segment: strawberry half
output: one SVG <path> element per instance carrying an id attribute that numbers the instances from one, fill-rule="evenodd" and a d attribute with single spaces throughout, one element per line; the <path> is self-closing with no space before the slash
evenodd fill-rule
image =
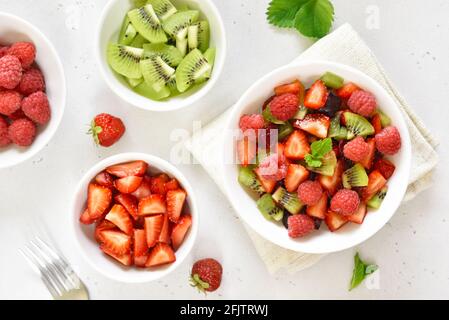
<path id="1" fill-rule="evenodd" d="M 309 133 L 319 138 L 323 139 L 327 137 L 330 124 L 330 118 L 325 115 L 321 114 L 307 114 L 304 119 L 300 120 L 295 120 L 293 124 L 294 127 L 300 129 Z"/>
<path id="2" fill-rule="evenodd" d="M 167 213 L 169 218 L 172 222 L 177 223 L 182 211 L 187 194 L 184 190 L 180 189 L 176 190 L 174 190 L 168 191 L 166 196 L 167 208 Z"/>
<path id="3" fill-rule="evenodd" d="M 165 190 L 168 191 L 172 190 L 176 190 L 180 188 L 180 186 L 178 182 L 174 177 L 167 182 L 165 184 Z"/>
<path id="4" fill-rule="evenodd" d="M 112 250 L 104 244 L 101 244 L 100 247 L 101 250 L 106 254 L 110 256 L 118 261 L 122 264 L 126 266 L 131 266 L 132 264 L 132 257 L 130 253 L 120 254 L 122 255 L 117 254 L 116 252 Z"/>
<path id="5" fill-rule="evenodd" d="M 304 98 L 305 90 L 304 86 L 299 80 L 295 80 L 295 81 L 289 84 L 282 85 L 275 87 L 274 91 L 277 97 L 286 93 L 290 93 L 298 95 L 300 97 L 300 101 L 302 102 Z"/>
<path id="6" fill-rule="evenodd" d="M 106 216 L 105 219 L 111 222 L 116 225 L 119 229 L 129 235 L 132 235 L 133 231 L 133 224 L 129 214 L 128 213 L 123 206 L 119 204 L 115 204 Z"/>
<path id="7" fill-rule="evenodd" d="M 322 186 L 322 187 L 328 191 L 329 195 L 333 196 L 337 191 L 340 187 L 342 182 L 342 176 L 344 169 L 344 164 L 342 160 L 338 160 L 336 168 L 333 176 L 328 176 L 320 175 L 318 176 L 318 180 Z"/>
<path id="8" fill-rule="evenodd" d="M 192 224 L 192 219 L 191 215 L 185 215 L 183 216 L 182 216 L 178 223 L 173 227 L 173 230 L 171 235 L 171 239 L 173 248 L 175 251 L 179 248 Z"/>
<path id="9" fill-rule="evenodd" d="M 111 203 L 112 197 L 112 191 L 108 188 L 101 186 L 97 184 L 91 183 L 88 188 L 88 197 L 87 204 L 90 216 L 92 220 L 96 220 L 100 218 L 109 207 Z"/>
<path id="10" fill-rule="evenodd" d="M 368 186 L 362 189 L 362 198 L 364 201 L 368 201 L 370 199 L 386 185 L 387 181 L 379 171 L 375 170 L 369 174 Z"/>
<path id="11" fill-rule="evenodd" d="M 312 206 L 307 206 L 306 211 L 306 212 L 309 216 L 317 218 L 322 220 L 326 218 L 326 216 L 328 209 L 328 197 L 326 193 L 323 193 L 320 199 L 316 205 Z"/>
<path id="12" fill-rule="evenodd" d="M 360 203 L 360 205 L 357 211 L 352 215 L 346 216 L 345 218 L 349 221 L 358 224 L 362 224 L 365 218 L 367 211 L 367 207 L 365 203 Z"/>
<path id="13" fill-rule="evenodd" d="M 165 183 L 168 181 L 168 177 L 166 175 L 162 174 L 160 175 L 159 175 L 150 179 L 150 190 L 152 194 L 154 194 L 165 195 L 166 193 Z"/>
<path id="14" fill-rule="evenodd" d="M 155 194 L 153 194 L 148 197 L 140 200 L 138 206 L 138 215 L 160 214 L 162 214 L 166 212 L 166 206 L 165 199 L 163 195 Z"/>
<path id="15" fill-rule="evenodd" d="M 113 229 L 117 230 L 117 228 L 115 224 L 109 221 L 105 220 L 104 220 L 97 224 L 97 225 L 95 228 L 95 233 L 94 233 L 96 241 L 99 243 L 101 243 L 101 235 L 100 233 L 105 230 L 109 230 Z"/>
<path id="16" fill-rule="evenodd" d="M 115 165 L 111 166 L 106 169 L 107 172 L 117 177 L 121 178 L 129 176 L 143 176 L 146 172 L 148 168 L 148 164 L 146 162 L 142 161 L 138 160 L 140 161 L 136 161 Z"/>
<path id="17" fill-rule="evenodd" d="M 161 233 L 164 223 L 164 216 L 160 214 L 156 215 L 152 215 L 145 218 L 144 226 L 146 237 L 147 244 L 149 248 L 153 247 L 157 242 Z"/>
<path id="18" fill-rule="evenodd" d="M 89 213 L 89 210 L 86 208 L 81 215 L 79 219 L 80 223 L 87 225 L 91 224 L 95 222 L 96 221 L 92 219 Z"/>
<path id="19" fill-rule="evenodd" d="M 394 173 L 395 169 L 395 165 L 386 159 L 380 159 L 374 163 L 374 169 L 380 172 L 385 179 L 389 179 Z"/>
<path id="20" fill-rule="evenodd" d="M 299 130 L 295 130 L 289 137 L 285 143 L 284 154 L 287 158 L 295 160 L 302 160 L 310 151 L 310 147 L 306 136 L 303 132 Z"/>
<path id="21" fill-rule="evenodd" d="M 255 157 L 257 153 L 257 144 L 254 140 L 254 139 L 247 136 L 246 136 L 241 140 L 237 141 L 236 148 L 237 146 L 237 154 L 239 158 L 239 164 L 240 164 L 244 167 L 245 167 L 253 163 Z"/>
<path id="22" fill-rule="evenodd" d="M 151 251 L 149 255 L 148 259 L 145 265 L 147 267 L 152 267 L 170 263 L 174 262 L 176 259 L 173 249 L 168 245 L 164 243 L 158 243 Z"/>
<path id="23" fill-rule="evenodd" d="M 114 185 L 115 187 L 120 193 L 127 194 L 131 193 L 137 190 L 137 188 L 141 185 L 143 178 L 138 176 L 126 176 L 128 177 L 121 178 L 114 181 Z"/>
<path id="24" fill-rule="evenodd" d="M 362 164 L 365 169 L 370 170 L 373 164 L 373 162 L 375 157 L 376 149 L 376 145 L 374 137 L 366 141 L 369 147 L 369 152 L 367 156 L 361 162 L 360 160 L 360 164 Z"/>
<path id="25" fill-rule="evenodd" d="M 151 193 L 150 182 L 151 178 L 147 176 L 145 176 L 142 181 L 140 185 L 135 191 L 131 193 L 132 195 L 133 196 L 139 200 L 147 197 L 152 194 Z"/>
<path id="26" fill-rule="evenodd" d="M 113 187 L 113 183 L 114 181 L 111 175 L 108 173 L 104 171 L 97 174 L 97 175 L 94 179 L 97 184 L 106 187 L 111 188 Z"/>
<path id="27" fill-rule="evenodd" d="M 260 174 L 261 169 L 260 168 L 256 168 L 254 171 L 259 181 L 264 189 L 266 193 L 272 193 L 277 183 L 277 182 L 273 180 L 269 180 L 263 177 L 264 176 Z"/>
<path id="28" fill-rule="evenodd" d="M 137 200 L 132 195 L 126 194 L 119 194 L 114 198 L 117 203 L 122 205 L 127 211 L 135 220 L 138 218 L 137 207 Z"/>
<path id="29" fill-rule="evenodd" d="M 145 231 L 140 229 L 135 229 L 134 232 L 134 244 L 133 248 L 134 248 L 133 252 L 134 256 L 134 264 L 139 267 L 144 267 L 147 259 L 148 257 L 148 249 Z"/>
<path id="30" fill-rule="evenodd" d="M 348 221 L 342 216 L 334 212 L 330 211 L 328 211 L 325 217 L 325 222 L 331 232 L 335 232 L 336 231 L 345 225 Z"/>
<path id="31" fill-rule="evenodd" d="M 359 91 L 360 89 L 358 86 L 353 83 L 350 82 L 346 84 L 341 88 L 336 91 L 337 96 L 343 99 L 349 99 L 351 96 L 355 91 Z"/>
<path id="32" fill-rule="evenodd" d="M 120 231 L 112 230 L 101 230 L 98 235 L 100 242 L 106 247 L 119 256 L 130 252 L 131 246 L 131 237 Z"/>
<path id="33" fill-rule="evenodd" d="M 317 80 L 311 87 L 307 92 L 305 97 L 304 104 L 305 107 L 316 110 L 321 108 L 325 106 L 329 93 L 323 81 L 319 80 Z"/>
<path id="34" fill-rule="evenodd" d="M 168 214 L 164 214 L 164 218 L 163 225 L 158 241 L 159 242 L 161 242 L 169 244 L 171 243 L 170 235 L 171 231 L 171 226 L 170 221 L 168 217 Z"/>
<path id="35" fill-rule="evenodd" d="M 287 191 L 292 193 L 297 191 L 298 188 L 301 183 L 308 179 L 309 175 L 309 171 L 301 165 L 299 164 L 290 164 L 288 167 L 287 172 L 286 179 L 285 177 L 284 183 L 287 190 Z"/>

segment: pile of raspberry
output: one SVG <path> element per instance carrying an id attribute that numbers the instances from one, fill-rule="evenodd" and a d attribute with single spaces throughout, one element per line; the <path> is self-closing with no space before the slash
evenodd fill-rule
<path id="1" fill-rule="evenodd" d="M 0 45 L 0 148 L 6 147 L 12 144 L 22 147 L 30 146 L 33 142 L 37 133 L 37 127 L 45 125 L 49 122 L 51 115 L 50 105 L 45 90 L 45 83 L 44 76 L 35 63 L 36 51 L 34 44 L 27 42 L 18 42 L 8 46 L 4 46 Z"/>

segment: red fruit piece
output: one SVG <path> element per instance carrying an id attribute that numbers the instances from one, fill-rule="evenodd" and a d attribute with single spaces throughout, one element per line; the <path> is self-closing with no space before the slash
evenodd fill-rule
<path id="1" fill-rule="evenodd" d="M 241 116 L 239 123 L 239 127 L 244 133 L 248 130 L 255 130 L 257 135 L 257 130 L 262 129 L 264 129 L 266 126 L 265 120 L 261 114 L 251 114 L 249 115 L 245 115 Z"/>
<path id="2" fill-rule="evenodd" d="M 141 184 L 143 179 L 142 177 L 134 176 L 130 176 L 122 178 L 121 178 L 114 181 L 114 185 L 117 190 L 122 193 L 127 194 L 131 193 L 137 190 L 137 189 Z"/>
<path id="3" fill-rule="evenodd" d="M 167 209 L 166 208 L 165 197 L 162 195 L 157 194 L 153 194 L 148 197 L 140 200 L 138 206 L 138 215 L 160 214 L 165 213 Z"/>
<path id="4" fill-rule="evenodd" d="M 95 222 L 95 220 L 91 219 L 89 212 L 90 211 L 86 208 L 81 215 L 79 219 L 80 223 L 87 225 L 91 224 Z"/>
<path id="5" fill-rule="evenodd" d="M 295 120 L 293 124 L 294 127 L 300 129 L 309 133 L 317 137 L 322 139 L 326 138 L 328 134 L 328 130 L 330 126 L 330 118 L 325 115 L 317 113 L 318 114 L 310 114 L 306 115 L 304 119 L 300 120 Z"/>
<path id="6" fill-rule="evenodd" d="M 108 147 L 112 145 L 118 141 L 122 137 L 126 130 L 122 120 L 107 113 L 103 113 L 96 116 L 92 122 L 91 127 L 88 132 L 90 134 L 93 136 L 95 143 L 104 147 Z"/>
<path id="7" fill-rule="evenodd" d="M 152 194 L 154 194 L 165 195 L 167 190 L 166 191 L 165 185 L 169 178 L 165 174 L 161 174 L 157 176 L 152 178 L 151 178 L 149 183 L 150 185 L 150 190 Z"/>
<path id="8" fill-rule="evenodd" d="M 190 228 L 192 223 L 192 219 L 191 215 L 183 215 L 179 220 L 178 222 L 173 228 L 171 236 L 172 245 L 174 250 L 176 251 L 181 245 L 184 240 L 187 233 Z"/>
<path id="9" fill-rule="evenodd" d="M 172 222 L 177 223 L 182 211 L 187 194 L 184 190 L 180 189 L 176 190 L 172 190 L 167 192 L 166 197 L 167 209 L 167 213 L 169 218 Z"/>
<path id="10" fill-rule="evenodd" d="M 8 116 L 14 113 L 19 110 L 21 106 L 22 98 L 21 94 L 15 91 L 11 90 L 3 90 L 5 91 L 0 91 L 0 114 L 2 114 L 6 116 Z"/>
<path id="11" fill-rule="evenodd" d="M 133 224 L 131 219 L 130 216 L 127 211 L 123 206 L 119 204 L 115 204 L 111 209 L 107 215 L 105 216 L 105 220 L 107 220 L 113 223 L 122 231 L 129 235 L 132 235 L 133 231 Z"/>
<path id="12" fill-rule="evenodd" d="M 297 112 L 299 108 L 299 103 L 300 103 L 298 95 L 290 93 L 286 93 L 279 96 L 274 97 L 272 101 L 271 101 L 269 105 L 271 113 L 275 118 L 281 121 L 286 121 L 294 116 Z"/>
<path id="13" fill-rule="evenodd" d="M 286 84 L 275 87 L 274 91 L 275 91 L 276 96 L 279 96 L 288 93 L 294 94 L 298 96 L 300 103 L 304 98 L 305 90 L 303 85 L 299 80 L 295 80 L 295 81 L 289 84 Z"/>
<path id="14" fill-rule="evenodd" d="M 330 210 L 341 215 L 346 216 L 354 214 L 358 208 L 360 203 L 360 199 L 358 193 L 352 190 L 341 189 L 332 197 L 330 206 Z"/>
<path id="15" fill-rule="evenodd" d="M 191 284 L 195 287 L 202 292 L 206 291 L 211 292 L 216 290 L 220 287 L 222 276 L 223 270 L 221 265 L 216 259 L 206 258 L 208 259 L 203 259 L 196 262 L 193 264 L 191 272 Z"/>
<path id="16" fill-rule="evenodd" d="M 284 155 L 272 154 L 264 159 L 260 164 L 257 171 L 260 176 L 264 179 L 274 181 L 279 181 L 285 178 L 287 173 L 287 165 L 286 160 Z"/>
<path id="17" fill-rule="evenodd" d="M 371 117 L 376 110 L 377 104 L 375 96 L 371 93 L 363 90 L 359 90 L 354 92 L 348 100 L 347 104 L 350 110 L 356 113 L 365 117 Z"/>
<path id="18" fill-rule="evenodd" d="M 376 152 L 376 146 L 375 139 L 373 138 L 366 140 L 367 146 L 368 144 L 369 151 L 367 155 L 363 160 L 359 161 L 363 166 L 364 168 L 368 170 L 372 167 L 374 159 Z"/>
<path id="19" fill-rule="evenodd" d="M 289 237 L 294 238 L 300 238 L 305 236 L 309 234 L 315 229 L 315 225 L 314 221 L 310 216 L 302 214 L 297 214 L 299 215 L 293 215 L 289 216 L 288 221 L 288 233 Z"/>
<path id="20" fill-rule="evenodd" d="M 130 253 L 121 254 L 121 255 L 116 253 L 114 250 L 112 250 L 104 244 L 101 244 L 100 247 L 101 250 L 105 253 L 118 261 L 122 264 L 126 266 L 131 266 L 132 264 L 132 257 Z"/>
<path id="21" fill-rule="evenodd" d="M 179 182 L 174 178 L 171 179 L 165 183 L 165 190 L 168 191 L 172 190 L 176 190 L 180 188 Z"/>
<path id="22" fill-rule="evenodd" d="M 239 164 L 240 164 L 244 167 L 254 163 L 257 152 L 257 144 L 254 137 L 244 136 L 241 140 L 237 141 L 236 148 L 237 146 L 237 153 L 239 160 Z"/>
<path id="23" fill-rule="evenodd" d="M 329 93 L 323 81 L 319 80 L 317 80 L 311 87 L 307 92 L 305 97 L 304 104 L 305 107 L 316 110 L 321 108 L 325 106 Z"/>
<path id="24" fill-rule="evenodd" d="M 7 46 L 0 46 L 0 58 L 7 54 L 7 50 L 10 48 Z"/>
<path id="25" fill-rule="evenodd" d="M 150 184 L 151 178 L 147 176 L 144 176 L 142 181 L 140 185 L 135 191 L 131 193 L 133 196 L 139 200 L 147 197 L 151 195 L 151 189 Z"/>
<path id="26" fill-rule="evenodd" d="M 36 68 L 32 68 L 24 72 L 21 80 L 18 86 L 18 90 L 23 94 L 26 96 L 39 91 L 45 91 L 45 81 L 43 76 L 40 70 Z"/>
<path id="27" fill-rule="evenodd" d="M 325 219 L 327 211 L 328 211 L 328 198 L 327 194 L 323 193 L 317 204 L 311 206 L 307 206 L 306 211 L 307 214 L 312 217 L 317 218 L 322 220 Z"/>
<path id="28" fill-rule="evenodd" d="M 105 230 L 114 230 L 118 231 L 116 225 L 111 222 L 106 220 L 103 220 L 97 224 L 95 228 L 95 238 L 98 243 L 101 243 L 101 232 Z"/>
<path id="29" fill-rule="evenodd" d="M 107 172 L 117 177 L 121 178 L 129 176 L 143 176 L 146 172 L 148 168 L 148 164 L 146 162 L 142 161 L 132 161 L 134 162 L 129 162 L 116 165 L 110 166 L 106 169 Z"/>
<path id="30" fill-rule="evenodd" d="M 174 253 L 172 248 L 167 244 L 163 243 L 159 243 L 155 245 L 155 246 L 151 251 L 145 265 L 147 267 L 153 267 L 158 266 L 176 261 L 176 257 Z"/>
<path id="31" fill-rule="evenodd" d="M 381 132 L 382 128 L 381 118 L 379 114 L 375 114 L 372 119 L 371 122 L 372 126 L 374 127 L 375 133 L 376 134 Z"/>
<path id="32" fill-rule="evenodd" d="M 374 169 L 380 172 L 385 179 L 389 179 L 394 173 L 395 169 L 395 165 L 386 159 L 379 159 L 374 165 Z"/>
<path id="33" fill-rule="evenodd" d="M 36 127 L 34 123 L 28 119 L 24 118 L 22 119 L 14 120 L 10 125 L 8 129 L 8 136 L 12 142 L 19 146 L 25 147 L 26 146 L 30 146 L 33 142 L 35 138 L 36 134 Z"/>
<path id="34" fill-rule="evenodd" d="M 346 84 L 341 88 L 336 91 L 337 96 L 338 96 L 343 99 L 349 99 L 353 93 L 360 90 L 360 88 L 356 85 L 353 83 L 350 82 Z"/>
<path id="35" fill-rule="evenodd" d="M 302 160 L 310 151 L 310 146 L 306 136 L 303 132 L 299 130 L 295 130 L 289 137 L 285 143 L 284 154 L 287 158 L 295 160 Z"/>
<path id="36" fill-rule="evenodd" d="M 94 179 L 95 183 L 97 183 L 97 184 L 108 188 L 112 188 L 113 187 L 113 183 L 114 181 L 111 175 L 104 171 L 103 171 L 96 175 L 96 176 Z"/>
<path id="37" fill-rule="evenodd" d="M 23 99 L 22 104 L 22 109 L 26 116 L 35 122 L 41 125 L 45 124 L 50 120 L 51 116 L 51 112 L 49 102 L 47 97 L 45 93 L 40 91 L 34 93 Z"/>
<path id="38" fill-rule="evenodd" d="M 359 136 L 345 144 L 343 149 L 343 153 L 346 158 L 355 162 L 363 161 L 370 153 L 370 148 L 363 138 Z"/>
<path id="39" fill-rule="evenodd" d="M 170 235 L 171 233 L 171 225 L 170 221 L 168 217 L 168 214 L 164 214 L 164 220 L 161 232 L 159 237 L 158 242 L 161 242 L 169 244 L 171 243 Z"/>
<path id="40" fill-rule="evenodd" d="M 20 62 L 18 58 L 10 55 L 6 55 L 0 58 L 0 87 L 7 89 L 13 89 L 20 83 L 22 76 L 22 67 Z"/>
<path id="41" fill-rule="evenodd" d="M 385 128 L 379 133 L 375 135 L 376 146 L 377 150 L 382 153 L 388 155 L 394 155 L 400 150 L 401 146 L 401 137 L 399 132 L 397 128 L 393 126 L 390 126 Z"/>
<path id="42" fill-rule="evenodd" d="M 320 175 L 318 176 L 318 180 L 322 186 L 331 196 L 335 194 L 340 187 L 341 186 L 342 178 L 342 174 L 344 170 L 344 164 L 342 160 L 338 160 L 336 168 L 333 176 L 328 176 Z"/>
<path id="43" fill-rule="evenodd" d="M 345 225 L 348 221 L 345 217 L 341 215 L 331 211 L 328 211 L 325 218 L 325 222 L 331 232 L 335 232 L 336 231 Z"/>
<path id="44" fill-rule="evenodd" d="M 317 181 L 313 181 L 309 180 L 300 184 L 297 191 L 299 199 L 305 204 L 311 206 L 316 205 L 319 201 L 323 193 L 322 188 L 319 182 Z"/>
<path id="45" fill-rule="evenodd" d="M 17 111 L 13 113 L 8 116 L 10 120 L 17 120 L 22 118 L 26 118 L 25 114 L 24 114 L 22 109 L 18 109 Z"/>
<path id="46" fill-rule="evenodd" d="M 110 206 L 112 198 L 112 193 L 110 189 L 93 183 L 90 183 L 88 189 L 88 197 L 87 204 L 90 216 L 94 221 L 100 218 Z"/>
<path id="47" fill-rule="evenodd" d="M 139 229 L 135 229 L 134 232 L 133 252 L 134 258 L 134 264 L 139 267 L 144 267 L 147 259 L 148 257 L 148 248 L 146 240 L 146 234 L 144 230 Z"/>
<path id="48" fill-rule="evenodd" d="M 290 164 L 288 165 L 287 174 L 284 183 L 286 188 L 288 192 L 292 193 L 296 192 L 300 184 L 308 179 L 309 175 L 309 171 L 306 168 L 299 164 Z"/>
<path id="49" fill-rule="evenodd" d="M 120 194 L 114 197 L 115 201 L 123 206 L 132 217 L 136 220 L 138 219 L 137 208 L 137 202 L 136 198 L 131 195 L 127 194 Z"/>
<path id="50" fill-rule="evenodd" d="M 100 240 L 101 244 L 102 244 L 117 255 L 122 255 L 130 253 L 131 247 L 131 237 L 120 231 L 109 229 L 100 231 L 98 236 Z"/>
<path id="51" fill-rule="evenodd" d="M 0 117 L 0 148 L 3 147 L 5 147 L 11 144 L 12 141 L 11 140 L 8 135 L 8 124 L 5 119 L 1 116 Z"/>
<path id="52" fill-rule="evenodd" d="M 20 61 L 23 68 L 26 69 L 30 67 L 33 63 L 35 59 L 36 55 L 36 49 L 33 43 L 27 42 L 17 42 L 12 45 L 8 48 L 7 54 L 10 55 L 17 57 Z"/>
<path id="53" fill-rule="evenodd" d="M 360 203 L 359 207 L 355 213 L 351 215 L 347 216 L 345 216 L 346 220 L 357 224 L 362 224 L 365 218 L 367 211 L 367 207 L 365 203 Z"/>
<path id="54" fill-rule="evenodd" d="M 275 180 L 271 180 L 267 179 L 262 175 L 260 171 L 261 171 L 260 168 L 256 168 L 254 171 L 257 177 L 257 178 L 266 192 L 268 193 L 272 193 L 276 185 L 277 181 Z"/>
<path id="55" fill-rule="evenodd" d="M 368 201 L 370 199 L 386 185 L 387 181 L 379 171 L 375 170 L 369 174 L 368 186 L 362 189 L 362 198 L 364 201 Z"/>
<path id="56" fill-rule="evenodd" d="M 154 215 L 146 217 L 145 220 L 144 225 L 146 236 L 147 244 L 149 248 L 153 247 L 157 242 L 161 233 L 164 223 L 164 215 L 160 214 L 156 215 Z"/>

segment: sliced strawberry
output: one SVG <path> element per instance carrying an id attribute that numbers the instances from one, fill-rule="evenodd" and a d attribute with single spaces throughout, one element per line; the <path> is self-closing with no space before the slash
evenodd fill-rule
<path id="1" fill-rule="evenodd" d="M 328 191 L 329 195 L 333 196 L 337 191 L 340 187 L 342 182 L 342 176 L 344 169 L 344 164 L 342 160 L 338 160 L 336 168 L 333 176 L 328 176 L 320 175 L 318 176 L 318 180 L 322 186 L 322 187 Z"/>
<path id="2" fill-rule="evenodd" d="M 111 189 L 101 186 L 97 184 L 91 183 L 88 188 L 88 197 L 87 204 L 89 212 L 91 219 L 96 220 L 100 218 L 109 207 L 111 203 L 112 197 L 112 193 Z"/>
<path id="3" fill-rule="evenodd" d="M 304 85 L 298 80 L 296 80 L 290 84 L 286 84 L 275 87 L 274 91 L 275 91 L 276 96 L 279 96 L 283 94 L 288 93 L 296 94 L 300 97 L 300 101 L 303 101 L 304 97 L 305 91 Z"/>
<path id="4" fill-rule="evenodd" d="M 330 118 L 323 114 L 317 114 L 310 114 L 306 115 L 304 119 L 300 120 L 295 120 L 293 124 L 294 127 L 300 129 L 309 133 L 319 138 L 323 139 L 327 137 L 330 124 Z"/>
<path id="5" fill-rule="evenodd" d="M 305 107 L 316 110 L 321 108 L 325 106 L 329 93 L 323 81 L 319 80 L 317 80 L 311 87 L 307 92 L 305 97 L 304 104 Z"/>
<path id="6" fill-rule="evenodd" d="M 122 205 L 127 211 L 135 220 L 138 218 L 137 207 L 137 202 L 136 198 L 129 194 L 119 194 L 114 198 L 117 203 Z"/>
<path id="7" fill-rule="evenodd" d="M 303 132 L 299 130 L 295 130 L 288 138 L 285 144 L 284 154 L 287 158 L 295 160 L 300 160 L 304 159 L 305 155 L 310 152 L 310 146 L 306 136 Z"/>
<path id="8" fill-rule="evenodd" d="M 161 242 L 169 244 L 171 243 L 170 235 L 171 231 L 171 225 L 170 221 L 168 217 L 168 214 L 164 214 L 164 220 L 162 229 L 159 237 L 158 242 Z"/>
<path id="9" fill-rule="evenodd" d="M 172 190 L 176 190 L 180 188 L 180 186 L 178 182 L 174 177 L 167 182 L 165 184 L 165 190 L 168 191 Z"/>
<path id="10" fill-rule="evenodd" d="M 306 211 L 306 212 L 309 216 L 324 220 L 326 216 L 328 209 L 328 195 L 325 193 L 323 193 L 319 201 L 316 205 L 312 206 L 307 206 Z"/>
<path id="11" fill-rule="evenodd" d="M 382 130 L 381 118 L 379 114 L 375 114 L 377 115 L 374 115 L 371 121 L 372 126 L 374 127 L 375 133 L 376 134 L 381 132 Z"/>
<path id="12" fill-rule="evenodd" d="M 133 231 L 133 224 L 130 216 L 127 211 L 123 206 L 119 204 L 115 204 L 111 209 L 107 215 L 105 216 L 105 220 L 107 220 L 115 224 L 118 228 L 124 232 L 129 235 L 132 235 Z"/>
<path id="13" fill-rule="evenodd" d="M 116 225 L 111 222 L 106 220 L 102 220 L 100 223 L 99 222 L 95 228 L 95 238 L 97 242 L 101 243 L 101 237 L 100 233 L 104 230 L 117 230 L 118 232 Z"/>
<path id="14" fill-rule="evenodd" d="M 120 231 L 112 230 L 100 230 L 98 236 L 100 242 L 106 247 L 111 250 L 118 255 L 122 255 L 130 252 L 131 246 L 131 237 Z"/>
<path id="15" fill-rule="evenodd" d="M 176 259 L 176 257 L 173 250 L 168 244 L 162 243 L 158 243 L 151 251 L 149 255 L 148 259 L 145 265 L 147 267 L 152 267 L 170 263 L 174 262 Z"/>
<path id="16" fill-rule="evenodd" d="M 165 198 L 163 195 L 157 194 L 153 194 L 148 197 L 140 200 L 138 206 L 138 215 L 160 214 L 162 214 L 166 212 L 166 207 Z"/>
<path id="17" fill-rule="evenodd" d="M 371 169 L 375 155 L 376 151 L 375 140 L 376 139 L 372 138 L 366 141 L 369 147 L 369 152 L 366 158 L 359 162 L 362 164 L 364 168 L 368 170 Z"/>
<path id="18" fill-rule="evenodd" d="M 140 185 L 141 185 L 143 178 L 138 176 L 130 176 L 122 178 L 121 178 L 114 181 L 114 185 L 116 189 L 120 192 L 124 194 L 128 194 L 133 192 L 137 190 Z"/>
<path id="19" fill-rule="evenodd" d="M 263 177 L 264 176 L 260 174 L 260 168 L 256 168 L 254 171 L 259 181 L 264 189 L 266 193 L 272 193 L 275 187 L 277 182 L 273 180 L 269 180 Z"/>
<path id="20" fill-rule="evenodd" d="M 288 167 L 287 172 L 286 179 L 285 177 L 284 183 L 287 190 L 287 191 L 292 193 L 297 191 L 298 188 L 301 183 L 308 179 L 309 175 L 309 171 L 306 168 L 299 164 L 290 164 Z"/>
<path id="21" fill-rule="evenodd" d="M 164 223 L 164 216 L 161 214 L 157 214 L 159 215 L 154 215 L 146 217 L 145 220 L 144 226 L 146 237 L 147 244 L 149 248 L 153 247 L 157 242 L 161 233 Z"/>
<path id="22" fill-rule="evenodd" d="M 245 136 L 245 137 L 238 141 L 236 146 L 237 148 L 237 154 L 239 158 L 239 164 L 240 164 L 244 167 L 249 166 L 247 165 L 253 164 L 257 153 L 257 144 L 255 140 L 251 137 Z"/>
<path id="23" fill-rule="evenodd" d="M 387 181 L 379 171 L 375 170 L 369 174 L 368 186 L 362 189 L 362 198 L 364 201 L 368 201 L 370 199 L 386 185 Z"/>
<path id="24" fill-rule="evenodd" d="M 395 169 L 395 165 L 386 159 L 380 159 L 374 163 L 374 169 L 379 171 L 385 179 L 389 179 L 394 173 Z"/>
<path id="25" fill-rule="evenodd" d="M 90 213 L 89 215 L 89 210 L 86 208 L 81 215 L 79 219 L 80 223 L 87 225 L 91 224 L 95 222 L 95 220 L 91 218 Z"/>
<path id="26" fill-rule="evenodd" d="M 190 228 L 192 223 L 192 219 L 191 215 L 183 215 L 179 220 L 179 221 L 173 228 L 172 234 L 171 235 L 172 245 L 175 251 L 179 248 L 183 241 L 187 233 Z"/>
<path id="27" fill-rule="evenodd" d="M 278 155 L 279 156 L 285 155 L 284 154 L 285 147 L 283 143 L 277 143 L 276 150 L 276 152 Z"/>
<path id="28" fill-rule="evenodd" d="M 168 177 L 166 175 L 162 174 L 155 177 L 152 177 L 150 180 L 150 190 L 152 194 L 166 195 L 165 183 L 168 181 Z"/>
<path id="29" fill-rule="evenodd" d="M 338 96 L 343 99 L 349 99 L 351 96 L 355 91 L 359 91 L 360 89 L 358 86 L 353 83 L 350 82 L 346 84 L 341 88 L 336 91 L 337 96 Z"/>
<path id="30" fill-rule="evenodd" d="M 367 207 L 365 203 L 360 203 L 360 205 L 357 211 L 353 215 L 345 216 L 346 220 L 357 224 L 362 224 L 365 218 L 367 211 Z"/>
<path id="31" fill-rule="evenodd" d="M 180 189 L 176 190 L 174 190 L 168 191 L 166 196 L 167 208 L 167 213 L 169 218 L 172 222 L 177 223 L 182 211 L 187 194 L 184 190 Z"/>
<path id="32" fill-rule="evenodd" d="M 339 229 L 343 226 L 348 222 L 344 217 L 334 212 L 330 211 L 328 211 L 325 217 L 325 221 L 330 231 L 333 232 Z"/>
<path id="33" fill-rule="evenodd" d="M 146 234 L 144 230 L 140 229 L 135 229 L 134 232 L 134 248 L 133 252 L 134 256 L 134 262 L 136 266 L 140 267 L 144 267 L 147 259 L 148 257 L 148 248 L 146 238 Z"/>
<path id="34" fill-rule="evenodd" d="M 97 174 L 97 175 L 94 179 L 97 184 L 105 187 L 112 188 L 114 180 L 110 174 L 104 171 Z"/>
<path id="35" fill-rule="evenodd" d="M 126 177 L 129 176 L 143 176 L 146 172 L 148 168 L 148 164 L 146 162 L 142 161 L 134 161 L 132 162 L 124 163 L 116 165 L 111 166 L 107 168 L 106 169 L 107 172 L 111 174 L 120 178 Z"/>
<path id="36" fill-rule="evenodd" d="M 131 266 L 132 264 L 132 257 L 130 253 L 120 254 L 122 255 L 117 254 L 116 252 L 112 250 L 104 244 L 101 244 L 100 247 L 101 250 L 108 255 L 115 259 L 121 263 L 126 266 Z"/>

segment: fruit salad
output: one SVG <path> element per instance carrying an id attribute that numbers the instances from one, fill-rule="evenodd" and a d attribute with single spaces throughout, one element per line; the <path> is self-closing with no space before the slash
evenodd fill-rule
<path id="1" fill-rule="evenodd" d="M 148 0 L 135 4 L 142 5 L 133 9 L 126 14 L 117 43 L 109 43 L 107 51 L 108 63 L 114 71 L 124 78 L 125 82 L 137 93 L 153 100 L 161 100 L 181 94 L 206 81 L 210 78 L 215 58 L 215 48 L 209 48 L 210 37 L 209 22 L 203 19 L 199 11 L 190 9 L 186 6 L 175 7 L 169 0 Z"/>
<path id="2" fill-rule="evenodd" d="M 256 205 L 263 216 L 270 221 L 281 223 L 288 229 L 288 235 L 292 238 L 301 238 L 320 228 L 323 220 L 331 232 L 335 232 L 348 223 L 362 224 L 369 209 L 375 210 L 380 207 L 388 189 L 387 183 L 394 173 L 395 165 L 388 157 L 396 154 L 401 149 L 401 137 L 397 128 L 391 124 L 390 118 L 378 108 L 376 98 L 373 94 L 333 73 L 328 72 L 306 89 L 299 80 L 274 88 L 274 95 L 265 102 L 260 113 L 242 115 L 239 122 L 241 134 L 236 146 L 240 166 L 238 179 L 241 185 L 259 196 Z"/>
<path id="3" fill-rule="evenodd" d="M 80 216 L 79 220 L 81 224 L 88 225 L 95 224 L 94 236 L 103 252 L 125 266 L 135 266 L 141 268 L 149 268 L 172 263 L 176 260 L 176 252 L 182 244 L 192 224 L 192 220 L 186 200 L 188 195 L 176 179 L 170 177 L 164 173 L 153 175 L 148 174 L 149 165 L 143 161 L 131 162 L 113 165 L 98 173 L 88 186 L 87 195 L 87 206 Z"/>

